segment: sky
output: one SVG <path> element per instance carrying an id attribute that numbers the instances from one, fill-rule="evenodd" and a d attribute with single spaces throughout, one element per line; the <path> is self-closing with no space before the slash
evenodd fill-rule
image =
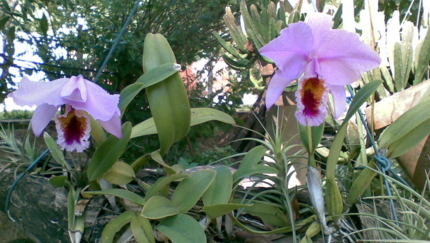
<path id="1" fill-rule="evenodd" d="M 30 62 L 37 62 L 42 63 L 41 58 L 34 53 L 35 49 L 28 44 L 29 43 L 23 42 L 19 42 L 17 37 L 14 42 L 15 46 L 16 53 L 14 55 L 14 63 L 19 66 L 25 67 L 36 68 L 36 66 Z M 14 103 L 12 99 L 6 97 L 4 103 L 0 103 L 0 111 L 4 111 L 5 107 L 7 111 L 16 110 L 34 110 L 35 106 L 31 107 L 27 106 L 24 107 L 18 106 Z M 40 71 L 39 72 L 35 72 L 30 76 L 26 75 L 32 80 L 37 81 L 45 79 L 45 74 Z M 12 80 L 16 83 L 20 83 L 19 82 L 22 76 L 19 69 L 14 67 L 10 67 L 10 73 L 19 77 Z M 3 39 L 3 35 L 0 35 L 0 53 L 2 52 L 4 43 Z M 24 38 L 26 36 L 21 33 L 17 32 L 17 36 Z M 0 63 L 4 61 L 0 56 Z"/>

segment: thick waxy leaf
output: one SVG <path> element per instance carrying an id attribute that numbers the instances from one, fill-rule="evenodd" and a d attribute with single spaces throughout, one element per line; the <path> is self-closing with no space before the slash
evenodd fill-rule
<path id="1" fill-rule="evenodd" d="M 191 175 L 183 173 L 181 174 L 174 174 L 169 176 L 163 177 L 157 180 L 154 184 L 149 190 L 146 195 L 145 199 L 147 200 L 153 196 L 158 195 L 160 191 L 164 189 L 165 187 L 169 187 L 169 186 L 171 182 L 185 178 L 187 178 Z"/>
<path id="2" fill-rule="evenodd" d="M 204 231 L 200 225 L 195 219 L 190 216 L 184 214 L 181 214 L 163 219 L 160 224 L 156 226 L 156 229 L 164 234 L 174 243 L 206 243 L 206 237 Z"/>
<path id="3" fill-rule="evenodd" d="M 212 170 L 200 170 L 195 172 L 189 177 L 181 181 L 173 193 L 172 200 L 175 206 L 179 208 L 181 213 L 186 212 L 192 208 L 202 196 L 212 182 L 215 177 L 216 172 Z"/>
<path id="4" fill-rule="evenodd" d="M 146 92 L 148 99 L 152 115 L 157 129 L 160 142 L 160 155 L 164 156 L 172 144 L 186 135 L 189 131 L 191 114 L 188 98 L 183 82 L 179 74 L 177 73 L 170 76 L 163 81 L 155 84 L 148 87 Z M 145 73 L 166 63 L 177 63 L 172 50 L 166 39 L 160 34 L 148 34 L 145 39 L 143 58 L 143 68 Z"/>
<path id="5" fill-rule="evenodd" d="M 279 207 L 264 202 L 256 201 L 250 201 L 246 200 L 245 203 L 248 203 L 253 206 L 244 208 L 244 211 L 254 216 L 260 217 L 263 221 L 264 223 L 275 226 L 280 227 L 284 227 L 289 225 L 289 222 L 284 212 L 281 211 Z M 241 201 L 240 199 L 234 199 L 233 202 L 237 203 Z"/>
<path id="6" fill-rule="evenodd" d="M 235 124 L 234 119 L 229 115 L 223 112 L 210 108 L 191 108 L 191 121 L 190 126 L 198 125 L 199 124 L 210 121 L 215 120 L 230 124 Z M 134 126 L 131 134 L 131 138 L 133 138 L 146 135 L 157 134 L 157 130 L 153 118 L 150 118 Z"/>
<path id="7" fill-rule="evenodd" d="M 207 206 L 218 204 L 227 204 L 230 199 L 232 191 L 233 181 L 232 175 L 229 167 L 225 166 L 221 166 L 214 169 L 216 171 L 216 175 L 213 181 L 203 195 L 202 198 L 204 205 Z"/>
<path id="8" fill-rule="evenodd" d="M 132 181 L 135 176 L 135 173 L 132 167 L 128 164 L 124 162 L 118 161 L 113 165 L 111 169 L 106 172 L 103 176 L 103 178 L 107 181 L 112 184 L 119 185 L 123 185 L 128 183 Z"/>
<path id="9" fill-rule="evenodd" d="M 363 103 L 375 92 L 382 81 L 374 81 L 367 84 L 356 94 L 344 120 L 330 148 L 330 153 L 328 159 L 327 158 L 326 176 L 328 182 L 327 185 L 326 205 L 330 205 L 328 209 L 331 216 L 336 215 L 343 211 L 342 200 L 340 192 L 338 187 L 335 181 L 335 171 L 338 159 L 341 152 L 342 147 L 344 139 L 346 135 L 347 127 L 348 122 L 351 118 L 358 110 Z"/>
<path id="10" fill-rule="evenodd" d="M 68 177 L 63 175 L 61 176 L 55 176 L 49 179 L 49 183 L 55 186 L 56 187 L 62 187 L 66 185 L 67 183 L 66 184 L 67 178 Z"/>
<path id="11" fill-rule="evenodd" d="M 155 239 L 153 234 L 153 230 L 149 220 L 143 217 L 138 214 L 136 214 L 131 220 L 131 224 L 130 224 L 133 235 L 135 239 L 138 243 L 155 243 Z"/>
<path id="12" fill-rule="evenodd" d="M 119 159 L 127 145 L 130 138 L 131 130 L 132 126 L 130 122 L 125 122 L 122 127 L 122 138 L 120 139 L 114 136 L 108 137 L 105 142 L 98 147 L 93 156 L 89 164 L 87 173 L 88 175 L 89 181 L 93 181 L 101 176 L 110 169 L 115 162 Z"/>
<path id="13" fill-rule="evenodd" d="M 407 152 L 414 147 L 419 143 L 425 138 L 427 137 L 430 132 L 430 118 L 429 118 L 414 128 L 409 131 L 406 135 L 399 139 L 398 139 L 390 144 L 389 147 L 387 155 L 388 158 L 395 158 Z"/>
<path id="14" fill-rule="evenodd" d="M 392 143 L 398 140 L 403 140 L 407 138 L 413 129 L 418 127 L 425 122 L 430 119 L 430 112 L 428 112 L 428 108 L 430 105 L 430 100 L 427 100 L 420 103 L 409 110 L 397 119 L 397 120 L 384 130 L 379 140 L 379 148 L 386 148 Z M 420 131 L 422 128 L 423 135 L 426 131 L 425 127 L 420 128 Z M 412 143 L 415 141 L 417 143 L 422 140 L 413 140 Z"/>
<path id="15" fill-rule="evenodd" d="M 119 107 L 121 111 L 121 114 L 124 114 L 125 109 L 129 104 L 141 90 L 145 88 L 160 82 L 178 72 L 178 66 L 173 63 L 167 63 L 162 65 L 161 65 L 152 69 L 145 73 L 134 83 L 129 85 L 121 91 Z"/>
<path id="16" fill-rule="evenodd" d="M 142 216 L 149 219 L 160 219 L 171 216 L 179 214 L 180 212 L 179 208 L 176 207 L 173 202 L 166 198 L 161 196 L 153 196 L 146 202 L 142 210 Z"/>
<path id="17" fill-rule="evenodd" d="M 72 169 L 66 161 L 62 152 L 58 145 L 47 132 L 44 132 L 44 139 L 46 144 L 49 149 L 52 156 L 55 160 L 58 163 L 69 171 L 72 171 Z"/>
<path id="18" fill-rule="evenodd" d="M 111 220 L 105 227 L 102 233 L 101 240 L 104 243 L 109 243 L 113 242 L 115 234 L 119 231 L 120 231 L 122 227 L 130 222 L 135 214 L 134 213 L 130 211 L 126 211 L 117 217 Z"/>
<path id="19" fill-rule="evenodd" d="M 135 203 L 142 206 L 145 204 L 145 200 L 141 197 L 133 192 L 122 189 L 107 189 L 109 190 L 95 191 L 89 191 L 85 192 L 86 194 L 95 195 L 110 195 L 126 199 Z"/>

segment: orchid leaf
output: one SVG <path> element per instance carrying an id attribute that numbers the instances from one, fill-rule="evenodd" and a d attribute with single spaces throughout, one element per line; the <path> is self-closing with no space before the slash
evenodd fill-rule
<path id="1" fill-rule="evenodd" d="M 123 115 L 127 107 L 135 97 L 138 93 L 140 93 L 143 88 L 144 88 L 144 84 L 140 83 L 134 83 L 132 84 L 131 84 L 126 87 L 121 91 L 120 96 L 119 108 L 121 112 L 121 115 Z"/>
<path id="2" fill-rule="evenodd" d="M 142 206 L 145 204 L 145 200 L 137 194 L 127 190 L 121 189 L 107 189 L 109 190 L 93 191 L 89 191 L 85 192 L 86 194 L 95 195 L 110 195 L 125 199 L 126 199 L 139 205 Z"/>
<path id="3" fill-rule="evenodd" d="M 233 181 L 232 175 L 229 167 L 225 166 L 221 166 L 214 169 L 216 171 L 216 175 L 209 187 L 204 193 L 202 197 L 203 202 L 205 206 L 208 206 L 218 204 L 227 204 L 231 196 L 232 191 Z"/>
<path id="4" fill-rule="evenodd" d="M 174 181 L 179 180 L 190 177 L 190 175 L 188 174 L 182 173 L 180 174 L 176 174 L 160 178 L 154 183 L 146 194 L 145 199 L 147 200 L 151 198 L 153 196 L 158 195 L 161 190 L 166 187 L 169 187 L 170 183 Z"/>
<path id="5" fill-rule="evenodd" d="M 101 241 L 104 243 L 109 243 L 113 242 L 115 234 L 120 231 L 123 226 L 129 223 L 132 219 L 134 215 L 134 213 L 130 211 L 125 211 L 125 212 L 110 221 L 105 227 L 102 233 L 101 237 Z"/>
<path id="6" fill-rule="evenodd" d="M 131 182 L 135 176 L 135 173 L 133 169 L 130 165 L 126 163 L 121 161 L 117 161 L 103 176 L 104 179 L 110 183 L 116 185 L 123 185 Z"/>
<path id="7" fill-rule="evenodd" d="M 418 127 L 423 123 L 430 119 L 430 113 L 428 112 L 428 108 L 430 105 L 430 99 L 425 101 L 421 102 L 406 112 L 388 127 L 384 131 L 381 135 L 378 143 L 380 149 L 389 147 L 391 143 L 392 143 L 398 140 L 404 140 L 409 134 L 412 130 Z M 425 128 L 421 128 L 423 132 L 426 132 Z M 420 140 L 415 141 L 418 143 Z"/>
<path id="8" fill-rule="evenodd" d="M 191 108 L 191 119 L 190 126 L 197 125 L 206 122 L 215 120 L 223 122 L 229 124 L 235 124 L 234 119 L 229 115 L 221 111 L 211 108 Z M 153 134 L 157 134 L 157 130 L 153 118 L 150 118 L 134 126 L 132 130 L 131 137 L 132 138 Z"/>
<path id="9" fill-rule="evenodd" d="M 130 139 L 130 137 L 132 126 L 130 122 L 125 122 L 122 127 L 122 138 L 118 138 L 112 135 L 106 139 L 106 141 L 97 148 L 88 166 L 87 172 L 89 181 L 93 181 L 101 176 L 111 168 L 113 164 L 117 161 L 123 153 Z"/>
<path id="10" fill-rule="evenodd" d="M 330 205 L 329 210 L 329 215 L 333 216 L 338 214 L 343 211 L 342 200 L 340 192 L 336 182 L 335 181 L 335 171 L 337 163 L 343 144 L 344 139 L 346 135 L 348 122 L 351 118 L 358 110 L 363 103 L 376 91 L 378 87 L 383 81 L 374 81 L 367 84 L 356 94 L 352 102 L 345 118 L 330 148 L 330 152 L 329 156 L 327 160 L 326 173 L 326 177 L 329 182 L 327 185 L 326 205 Z"/>
<path id="11" fill-rule="evenodd" d="M 259 201 L 256 201 L 246 200 L 245 203 L 253 206 L 248 207 L 244 207 L 244 211 L 254 216 L 260 217 L 263 221 L 266 224 L 278 227 L 284 227 L 290 225 L 286 215 L 285 214 L 279 207 L 271 204 Z M 233 202 L 237 202 L 241 199 L 234 199 Z"/>
<path id="12" fill-rule="evenodd" d="M 58 163 L 69 171 L 72 171 L 72 169 L 66 161 L 64 156 L 61 150 L 58 145 L 50 135 L 46 132 L 44 132 L 44 137 L 45 143 L 50 151 L 50 152 L 52 156 L 55 160 Z"/>
<path id="13" fill-rule="evenodd" d="M 153 234 L 153 230 L 151 224 L 148 219 L 145 218 L 137 214 L 131 220 L 130 226 L 134 237 L 137 242 L 140 243 L 155 243 L 155 239 Z"/>
<path id="14" fill-rule="evenodd" d="M 62 187 L 66 185 L 67 183 L 67 181 L 68 177 L 64 175 L 60 175 L 62 176 L 55 176 L 50 178 L 49 181 L 50 184 L 56 187 Z"/>
<path id="15" fill-rule="evenodd" d="M 216 172 L 212 170 L 200 170 L 195 172 L 189 177 L 181 181 L 175 190 L 172 197 L 172 201 L 177 208 L 179 208 L 181 213 L 187 212 L 193 207 L 208 188 L 214 179 L 216 174 Z"/>
<path id="16" fill-rule="evenodd" d="M 154 122 L 157 129 L 160 142 L 160 156 L 165 155 L 172 144 L 182 138 L 188 133 L 190 126 L 191 112 L 188 97 L 182 80 L 179 73 L 175 73 L 162 81 L 148 87 L 146 91 L 151 112 L 153 116 Z M 147 34 L 144 44 L 143 62 L 143 69 L 145 73 L 166 63 L 176 63 L 176 59 L 170 46 L 165 37 L 160 34 Z"/>
<path id="17" fill-rule="evenodd" d="M 178 72 L 178 70 L 174 63 L 166 63 L 152 69 L 140 76 L 136 82 L 127 86 L 121 91 L 119 107 L 121 111 L 121 114 L 124 114 L 125 109 L 129 104 L 141 90 L 150 86 L 158 83 Z"/>
<path id="18" fill-rule="evenodd" d="M 180 209 L 174 205 L 174 203 L 170 200 L 169 199 L 162 196 L 153 196 L 146 202 L 142 210 L 142 216 L 148 219 L 160 219 L 179 214 L 180 213 Z"/>
<path id="19" fill-rule="evenodd" d="M 151 158 L 158 163 L 163 166 L 163 167 L 167 174 L 171 175 L 176 173 L 176 171 L 170 166 L 166 164 L 162 158 L 162 157 L 159 150 L 152 152 L 151 154 Z"/>
<path id="20" fill-rule="evenodd" d="M 414 147 L 430 134 L 430 129 L 430 118 L 429 118 L 417 126 L 412 129 L 404 136 L 391 143 L 389 146 L 387 156 L 389 158 L 395 158 L 407 152 Z"/>
<path id="21" fill-rule="evenodd" d="M 155 228 L 159 231 L 166 235 L 173 243 L 206 243 L 206 237 L 204 231 L 200 225 L 195 219 L 190 216 L 183 214 L 179 214 L 174 216 L 163 219 Z"/>

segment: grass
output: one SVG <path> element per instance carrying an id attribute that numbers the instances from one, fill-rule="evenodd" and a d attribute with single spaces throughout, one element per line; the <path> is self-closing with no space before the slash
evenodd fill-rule
<path id="1" fill-rule="evenodd" d="M 0 120 L 17 119 L 30 119 L 32 116 L 34 112 L 35 111 L 23 110 L 14 110 L 10 111 L 0 112 Z"/>

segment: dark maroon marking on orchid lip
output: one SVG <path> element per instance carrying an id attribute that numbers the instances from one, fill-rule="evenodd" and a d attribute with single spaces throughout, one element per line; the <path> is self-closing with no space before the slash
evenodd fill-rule
<path id="1" fill-rule="evenodd" d="M 85 118 L 83 117 L 79 117 L 76 115 L 74 110 L 70 110 L 66 117 L 61 117 L 59 118 L 61 125 L 61 130 L 63 131 L 66 144 L 70 146 L 74 142 L 80 143 L 81 138 L 85 135 L 86 125 Z"/>
<path id="2" fill-rule="evenodd" d="M 305 116 L 312 117 L 317 116 L 320 112 L 320 106 L 322 105 L 324 94 L 326 90 L 324 86 L 324 80 L 314 77 L 315 78 L 304 79 L 302 89 L 300 93 L 302 105 L 304 106 L 303 113 Z"/>

